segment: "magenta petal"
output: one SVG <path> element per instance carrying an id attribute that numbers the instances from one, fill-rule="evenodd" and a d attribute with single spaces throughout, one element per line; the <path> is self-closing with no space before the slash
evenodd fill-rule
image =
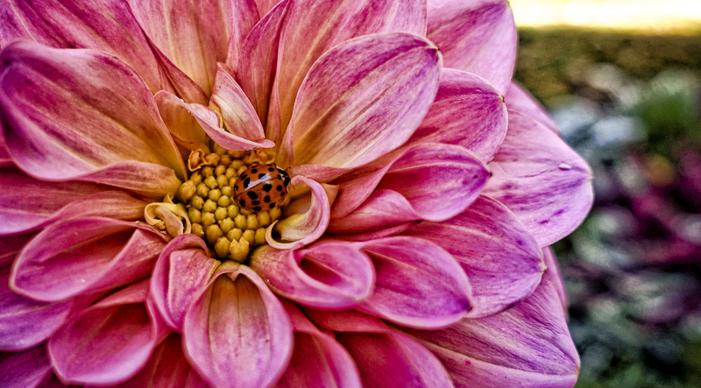
<path id="1" fill-rule="evenodd" d="M 325 328 L 336 332 L 336 338 L 352 356 L 358 367 L 364 386 L 373 387 L 452 387 L 453 384 L 446 370 L 437 358 L 428 350 L 417 341 L 404 334 L 390 328 L 379 320 L 361 314 L 350 312 L 335 312 L 327 313 L 315 311 L 308 311 L 314 321 Z"/>
<path id="2" fill-rule="evenodd" d="M 187 360 L 182 350 L 181 337 L 174 334 L 169 336 L 155 348 L 147 364 L 140 370 L 138 374 L 125 383 L 119 386 L 138 388 L 146 387 L 153 388 L 206 388 L 208 386 L 192 367 Z"/>
<path id="3" fill-rule="evenodd" d="M 576 381 L 579 367 L 579 358 L 567 328 L 564 312 L 555 286 L 547 274 L 537 290 L 530 296 L 508 310 L 493 316 L 477 319 L 464 319 L 459 323 L 448 328 L 436 331 L 412 331 L 444 364 L 458 386 L 486 386 L 572 387 Z"/>
<path id="4" fill-rule="evenodd" d="M 151 353 L 163 335 L 161 326 L 145 303 L 149 282 L 143 281 L 111 295 L 82 312 L 51 337 L 49 344 L 49 353 L 56 372 L 64 382 L 79 384 L 115 384 L 124 381 L 132 376 L 146 364 Z"/>
<path id="5" fill-rule="evenodd" d="M 508 209 L 497 201 L 483 195 L 461 215 L 440 223 L 421 222 L 404 233 L 434 241 L 453 255 L 467 275 L 473 288 L 474 307 L 467 316 L 476 317 L 490 315 L 509 307 L 519 300 L 529 295 L 539 284 L 545 267 L 540 249 L 525 227 L 520 224 Z"/>
<path id="6" fill-rule="evenodd" d="M 162 236 L 151 229 L 127 222 L 103 218 L 81 218 L 56 222 L 39 233 L 23 250 L 13 265 L 11 280 L 11 286 L 16 292 L 37 300 L 50 301 L 58 301 L 67 299 L 88 291 L 98 291 L 123 285 L 140 278 L 149 273 L 165 244 Z"/>
<path id="7" fill-rule="evenodd" d="M 280 58 L 277 72 L 278 76 L 276 83 L 279 92 L 281 116 L 280 120 L 281 128 L 287 127 L 300 86 L 312 66 L 322 55 L 333 47 L 348 40 L 365 35 L 376 33 L 404 32 L 425 36 L 426 28 L 426 7 L 425 0 L 406 0 L 402 1 L 384 0 L 342 0 L 338 1 L 316 0 L 291 1 L 280 40 Z M 344 90 L 342 86 L 338 85 L 338 91 Z"/>
<path id="8" fill-rule="evenodd" d="M 18 235 L 0 236 L 0 268 L 11 264 L 19 253 L 29 241 L 33 238 L 35 234 L 29 233 L 28 234 Z"/>
<path id="9" fill-rule="evenodd" d="M 20 296 L 9 289 L 9 268 L 0 269 L 0 351 L 16 351 L 29 348 L 40 343 L 49 337 L 65 320 L 69 313 L 72 306 L 71 302 L 48 303 L 40 302 Z"/>
<path id="10" fill-rule="evenodd" d="M 318 60 L 310 70 L 299 89 L 293 113 L 281 147 L 282 158 L 293 165 L 310 164 L 339 168 L 354 168 L 369 162 L 400 146 L 409 139 L 427 113 L 438 86 L 440 57 L 434 45 L 418 36 L 402 33 L 370 35 L 345 42 L 331 49 Z"/>
<path id="11" fill-rule="evenodd" d="M 332 241 L 321 241 L 303 249 L 295 250 L 278 250 L 268 247 L 257 250 L 253 255 L 251 266 L 270 286 L 276 293 L 303 305 L 319 308 L 344 308 L 355 305 L 370 295 L 374 281 L 374 270 L 370 261 L 357 244 Z"/>
<path id="12" fill-rule="evenodd" d="M 437 44 L 444 56 L 445 66 L 472 72 L 490 81 L 501 93 L 505 93 L 512 79 L 516 57 L 517 37 L 512 13 L 507 0 L 428 0 L 428 37 Z"/>
<path id="13" fill-rule="evenodd" d="M 215 386 L 259 387 L 273 384 L 283 373 L 289 361 L 292 351 L 292 328 L 288 317 L 282 305 L 257 274 L 247 267 L 228 262 L 220 267 L 207 290 L 198 298 L 185 317 L 184 330 L 184 343 L 188 357 L 203 377 Z"/>
<path id="14" fill-rule="evenodd" d="M 2 383 L 3 387 L 20 388 L 37 387 L 51 375 L 52 367 L 45 350 L 44 346 L 40 346 L 20 353 L 12 353 L 0 354 L 0 376 L 2 376 Z"/>
<path id="15" fill-rule="evenodd" d="M 207 246 L 201 238 L 191 234 L 185 234 L 172 239 L 161 253 L 152 274 L 149 298 L 151 298 L 166 322 L 171 328 L 181 332 L 185 314 L 194 301 L 205 289 L 219 262 L 209 257 Z"/>
<path id="16" fill-rule="evenodd" d="M 294 351 L 288 367 L 277 386 L 294 388 L 298 387 L 341 388 L 361 388 L 361 383 L 357 368 L 354 362 L 348 353 L 331 335 L 323 333 L 317 328 L 298 310 L 290 304 L 286 304 L 285 306 L 294 327 Z"/>
<path id="17" fill-rule="evenodd" d="M 497 90 L 483 79 L 475 74 L 448 68 L 444 68 L 441 73 L 441 77 L 437 95 L 428 113 L 410 141 L 436 142 L 461 145 L 473 153 L 483 162 L 489 162 L 506 135 L 507 127 L 507 110 L 503 98 Z"/>
<path id="18" fill-rule="evenodd" d="M 0 19 L 2 23 L 0 30 L 0 50 L 16 39 L 30 39 L 46 45 L 58 48 L 90 48 L 99 50 L 117 57 L 126 63 L 139 74 L 152 92 L 160 90 L 166 82 L 159 73 L 158 64 L 151 51 L 144 35 L 126 3 L 121 0 L 76 0 L 68 2 L 57 0 L 8 0 L 0 3 Z"/>
<path id="19" fill-rule="evenodd" d="M 586 162 L 548 127 L 531 114 L 531 109 L 525 110 L 518 106 L 513 107 L 508 104 L 510 93 L 507 97 L 507 105 L 509 109 L 509 129 L 506 137 L 493 161 L 489 166 L 494 175 L 489 181 L 485 192 L 502 202 L 517 216 L 542 247 L 550 245 L 572 232 L 584 219 L 592 206 L 593 194 L 590 169 Z"/>
<path id="20" fill-rule="evenodd" d="M 333 205 L 331 229 L 336 232 L 354 232 L 372 230 L 395 226 L 405 222 L 421 219 L 437 221 L 448 219 L 460 213 L 475 200 L 487 180 L 489 173 L 484 165 L 463 147 L 445 144 L 429 143 L 421 143 L 406 147 L 355 172 L 341 181 L 338 195 Z"/>
<path id="21" fill-rule="evenodd" d="M 185 177 L 185 167 L 176 146 L 159 116 L 153 97 L 140 78 L 127 66 L 113 57 L 90 50 L 51 49 L 32 42 L 17 42 L 1 52 L 4 66 L 0 79 L 0 105 L 6 120 L 3 124 L 4 136 L 8 149 L 17 165 L 32 176 L 49 181 L 85 180 L 112 185 L 156 196 L 162 196 L 177 189 L 179 182 L 176 176 Z"/>
<path id="22" fill-rule="evenodd" d="M 527 112 L 529 116 L 537 120 L 554 131 L 555 133 L 559 133 L 559 129 L 555 123 L 550 117 L 543 106 L 527 91 L 521 86 L 514 81 L 508 89 L 507 98 L 507 104 L 514 109 L 523 112 Z"/>
<path id="23" fill-rule="evenodd" d="M 269 103 L 277 66 L 278 50 L 277 50 L 282 23 L 291 2 L 287 1 L 281 1 L 276 4 L 269 4 L 270 12 L 259 10 L 264 17 L 254 26 L 249 34 L 242 43 L 235 68 L 237 80 L 258 114 L 260 120 L 264 127 L 267 127 L 267 122 Z M 279 133 L 266 133 L 267 137 L 274 139 L 280 139 Z"/>
<path id="24" fill-rule="evenodd" d="M 0 122 L 0 167 L 4 167 L 11 166 L 14 164 L 8 151 L 2 133 L 4 132 L 3 129 L 2 122 Z"/>
<path id="25" fill-rule="evenodd" d="M 547 270 L 544 276 L 549 277 L 552 283 L 556 289 L 562 305 L 562 307 L 566 315 L 568 300 L 567 295 L 557 258 L 554 253 L 552 248 L 550 247 L 544 249 L 544 257 Z"/>
<path id="26" fill-rule="evenodd" d="M 391 237 L 363 243 L 363 250 L 371 257 L 376 273 L 375 290 L 363 303 L 361 308 L 387 320 L 410 327 L 429 328 L 443 327 L 458 321 L 471 307 L 471 287 L 465 274 L 452 256 L 438 245 L 426 240 L 410 237 Z"/>

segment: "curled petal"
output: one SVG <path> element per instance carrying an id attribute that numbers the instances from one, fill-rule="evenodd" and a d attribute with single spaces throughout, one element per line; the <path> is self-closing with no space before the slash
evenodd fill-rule
<path id="1" fill-rule="evenodd" d="M 207 148 L 208 138 L 205 132 L 195 116 L 186 108 L 186 103 L 181 99 L 175 95 L 167 91 L 162 90 L 156 93 L 154 97 L 158 107 L 159 112 L 170 132 L 177 144 L 189 150 L 195 150 Z"/>
<path id="2" fill-rule="evenodd" d="M 409 237 L 391 237 L 363 243 L 363 250 L 371 256 L 376 272 L 375 290 L 363 303 L 361 308 L 387 320 L 411 327 L 428 328 L 443 327 L 460 320 L 471 307 L 471 289 L 467 277 L 453 257 L 446 251 L 430 241 Z"/>
<path id="3" fill-rule="evenodd" d="M 294 351 L 288 367 L 277 386 L 282 387 L 315 387 L 342 388 L 361 387 L 361 382 L 356 365 L 346 350 L 331 335 L 321 332 L 298 310 L 290 304 L 284 304 L 294 328 Z M 319 365 L 325 365 L 321 369 Z"/>
<path id="4" fill-rule="evenodd" d="M 483 164 L 462 147 L 453 145 L 432 143 L 420 143 L 403 148 L 399 151 L 355 172 L 339 183 L 339 194 L 333 206 L 331 229 L 335 231 L 352 232 L 371 230 L 395 226 L 405 222 L 421 219 L 438 221 L 450 218 L 460 213 L 475 200 L 487 180 L 489 173 Z"/>
<path id="5" fill-rule="evenodd" d="M 163 2 L 130 0 L 129 4 L 140 25 L 152 43 L 176 66 L 198 85 L 206 95 L 211 95 L 217 64 L 226 60 L 231 30 L 237 23 L 233 22 L 232 1 L 216 0 L 207 1 L 181 0 Z"/>
<path id="6" fill-rule="evenodd" d="M 321 237 L 324 233 L 329 223 L 330 215 L 330 203 L 329 196 L 324 186 L 316 181 L 303 176 L 295 176 L 291 181 L 291 186 L 306 185 L 311 191 L 308 202 L 304 200 L 306 209 L 301 212 L 295 213 L 284 219 L 271 225 L 266 232 L 266 240 L 270 246 L 276 249 L 295 249 L 311 243 Z M 272 235 L 273 227 L 279 232 L 283 241 L 282 242 L 274 240 Z"/>
<path id="7" fill-rule="evenodd" d="M 483 79 L 475 74 L 448 68 L 443 68 L 441 74 L 441 78 L 437 95 L 428 113 L 410 141 L 436 142 L 461 145 L 478 157 L 481 161 L 486 162 L 490 161 L 506 135 L 507 127 L 507 110 L 503 98 L 497 90 Z"/>
<path id="8" fill-rule="evenodd" d="M 51 364 L 45 350 L 44 346 L 39 346 L 32 349 L 19 353 L 10 353 L 0 354 L 0 375 L 2 379 L 3 386 L 10 387 L 35 387 L 50 378 L 52 370 Z"/>
<path id="9" fill-rule="evenodd" d="M 280 39 L 280 54 L 277 85 L 281 116 L 280 120 L 281 128 L 285 128 L 290 119 L 300 85 L 312 66 L 322 55 L 333 47 L 353 38 L 375 33 L 405 32 L 424 36 L 426 31 L 426 8 L 425 1 L 419 0 L 394 1 L 390 0 L 343 0 L 331 2 L 323 0 L 304 0 L 291 2 Z M 346 89 L 339 85 L 338 92 Z"/>
<path id="10" fill-rule="evenodd" d="M 280 1 L 275 4 L 271 0 L 272 4 L 264 5 L 267 9 L 269 5 L 270 12 L 259 9 L 261 15 L 265 15 L 253 28 L 242 44 L 236 67 L 236 77 L 241 87 L 254 107 L 263 126 L 267 125 L 268 108 L 276 70 L 278 53 L 277 49 L 283 20 L 291 3 L 290 1 Z M 267 136 L 273 139 L 280 139 L 279 134 L 266 133 Z"/>
<path id="11" fill-rule="evenodd" d="M 204 291 L 219 262 L 209 257 L 207 248 L 203 240 L 195 235 L 188 234 L 179 236 L 170 241 L 160 255 L 152 274 L 149 298 L 152 299 L 165 321 L 174 330 L 181 332 L 185 314 L 196 298 Z"/>
<path id="12" fill-rule="evenodd" d="M 264 139 L 260 139 L 256 141 L 239 136 L 228 131 L 220 125 L 219 117 L 214 111 L 200 104 L 194 103 L 187 103 L 178 97 L 168 92 L 160 92 L 157 96 L 160 105 L 173 112 L 173 114 L 184 118 L 174 123 L 178 129 L 173 130 L 177 133 L 189 132 L 193 130 L 187 128 L 188 125 L 196 125 L 201 129 L 195 130 L 196 134 L 200 131 L 210 138 L 216 143 L 229 150 L 249 150 L 257 148 L 269 148 L 275 145 L 271 141 Z M 201 147 L 201 143 L 193 142 L 191 149 L 196 149 Z M 189 115 L 192 119 L 184 119 L 185 115 Z"/>
<path id="13" fill-rule="evenodd" d="M 210 107 L 221 113 L 223 121 L 224 127 L 227 131 L 243 138 L 255 141 L 259 141 L 265 138 L 264 130 L 255 109 L 244 92 L 231 75 L 224 67 L 220 65 L 217 70 L 217 74 L 212 97 L 210 101 Z"/>
<path id="14" fill-rule="evenodd" d="M 32 42 L 18 42 L 5 49 L 0 58 L 5 65 L 0 76 L 0 102 L 6 121 L 3 125 L 4 137 L 9 151 L 17 165 L 32 176 L 48 181 L 85 180 L 108 184 L 148 194 L 164 194 L 176 190 L 179 183 L 174 171 L 181 177 L 185 176 L 184 165 L 176 147 L 160 117 L 152 96 L 139 77 L 127 66 L 113 57 L 90 50 L 51 49 Z"/>
<path id="15" fill-rule="evenodd" d="M 351 243 L 328 241 L 323 241 L 299 250 L 278 250 L 268 247 L 257 250 L 252 257 L 251 267 L 260 274 L 276 293 L 302 304 L 318 308 L 345 308 L 357 304 L 371 294 L 374 281 L 374 272 L 371 262 L 358 246 Z"/>
<path id="16" fill-rule="evenodd" d="M 474 307 L 467 315 L 471 317 L 487 316 L 503 310 L 531 293 L 539 283 L 545 268 L 542 255 L 536 242 L 510 211 L 497 201 L 482 195 L 478 200 L 463 213 L 452 219 L 440 223 L 424 222 L 415 225 L 405 233 L 435 242 L 453 255 L 467 275 L 473 288 Z"/>
<path id="17" fill-rule="evenodd" d="M 452 387 L 453 383 L 446 370 L 438 359 L 428 350 L 417 341 L 406 335 L 390 328 L 377 319 L 353 312 L 331 312 L 307 311 L 314 321 L 326 329 L 335 331 L 337 341 L 343 345 L 353 358 L 358 366 L 364 386 L 373 387 L 397 386 L 408 387 Z"/>
<path id="18" fill-rule="evenodd" d="M 12 271 L 10 283 L 13 290 L 25 296 L 41 301 L 58 301 L 67 299 L 88 291 L 98 291 L 123 285 L 140 278 L 150 272 L 159 254 L 165 245 L 163 237 L 148 227 L 139 227 L 138 224 L 104 218 L 93 217 L 66 220 L 55 223 L 41 231 L 23 250 L 15 262 Z"/>
<path id="19" fill-rule="evenodd" d="M 350 169 L 367 163 L 398 147 L 409 139 L 427 112 L 435 96 L 438 84 L 440 59 L 437 49 L 429 42 L 417 36 L 401 33 L 364 36 L 336 46 L 321 57 L 309 71 L 299 90 L 293 114 L 281 147 L 282 160 L 294 165 L 309 164 Z"/>
<path id="20" fill-rule="evenodd" d="M 448 328 L 435 331 L 410 331 L 416 336 L 442 361 L 458 386 L 515 386 L 538 387 L 572 387 L 576 381 L 579 367 L 578 355 L 568 331 L 563 309 L 555 287 L 550 277 L 546 275 L 537 290 L 530 296 L 504 312 L 484 318 L 466 319 Z"/>
<path id="21" fill-rule="evenodd" d="M 584 160 L 538 118 L 531 115 L 531 110 L 524 110 L 518 106 L 513 107 L 508 104 L 510 93 L 507 97 L 507 105 L 509 109 L 509 127 L 507 135 L 490 167 L 494 174 L 484 191 L 506 205 L 528 229 L 542 247 L 550 245 L 572 232 L 584 219 L 593 204 L 593 193 L 590 168 Z"/>
<path id="22" fill-rule="evenodd" d="M 72 308 L 72 302 L 45 303 L 26 298 L 15 293 L 9 289 L 9 268 L 0 270 L 0 351 L 16 351 L 32 347 L 44 341 L 57 329 L 62 325 Z"/>
<path id="23" fill-rule="evenodd" d="M 170 335 L 155 348 L 147 364 L 132 378 L 122 385 L 127 387 L 178 388 L 206 388 L 208 386 L 192 367 L 187 360 L 183 352 L 181 342 L 181 337 L 175 334 Z"/>
<path id="24" fill-rule="evenodd" d="M 445 66 L 472 72 L 490 81 L 501 93 L 505 93 L 512 79 L 516 58 L 517 36 L 512 13 L 507 0 L 428 0 L 428 37 L 437 44 L 444 56 Z"/>
<path id="25" fill-rule="evenodd" d="M 207 290 L 199 296 L 185 317 L 184 330 L 184 345 L 189 358 L 200 373 L 210 384 L 218 386 L 257 387 L 271 385 L 283 374 L 292 352 L 292 328 L 288 317 L 282 305 L 257 274 L 247 267 L 229 262 L 220 267 Z"/>
<path id="26" fill-rule="evenodd" d="M 173 237 L 183 234 L 187 234 L 191 232 L 191 223 L 187 214 L 187 210 L 183 204 L 174 204 L 169 194 L 164 202 L 152 202 L 145 206 L 144 211 L 144 220 L 150 225 L 168 234 Z"/>
<path id="27" fill-rule="evenodd" d="M 107 297 L 82 312 L 50 338 L 49 345 L 49 354 L 56 373 L 66 382 L 77 384 L 117 384 L 128 379 L 144 366 L 156 345 L 163 336 L 163 328 L 145 302 L 148 289 L 148 281 L 142 281 Z"/>
<path id="28" fill-rule="evenodd" d="M 167 82 L 159 73 L 159 67 L 139 26 L 126 3 L 120 0 L 76 0 L 68 2 L 57 0 L 8 0 L 0 3 L 0 17 L 2 24 L 0 31 L 0 50 L 7 46 L 13 41 L 19 39 L 30 39 L 46 45 L 58 48 L 90 48 L 99 50 L 117 57 L 129 65 L 144 81 L 152 92 L 162 89 Z"/>

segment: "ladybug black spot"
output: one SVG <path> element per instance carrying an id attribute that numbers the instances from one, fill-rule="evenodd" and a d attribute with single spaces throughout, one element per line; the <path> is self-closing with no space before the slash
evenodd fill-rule
<path id="1" fill-rule="evenodd" d="M 269 183 L 262 185 L 262 190 L 266 192 L 270 192 L 272 189 L 273 185 Z"/>
<path id="2" fill-rule="evenodd" d="M 269 171 L 267 172 L 271 172 L 271 173 L 275 171 L 275 168 L 271 166 L 268 166 L 267 170 Z"/>
<path id="3" fill-rule="evenodd" d="M 252 168 L 250 171 L 251 173 L 256 174 L 258 171 L 258 169 L 256 168 Z"/>
<path id="4" fill-rule="evenodd" d="M 247 175 L 244 179 L 243 177 L 243 183 L 244 187 L 248 187 L 248 186 L 250 183 L 250 179 Z"/>
<path id="5" fill-rule="evenodd" d="M 253 200 L 258 199 L 258 194 L 252 191 L 248 191 L 247 194 L 247 196 Z"/>
<path id="6" fill-rule="evenodd" d="M 241 207 L 245 207 L 246 201 L 244 199 L 240 199 L 238 202 Z"/>
<path id="7" fill-rule="evenodd" d="M 283 189 L 282 185 L 278 185 L 277 184 L 276 189 L 278 192 L 282 192 L 283 190 Z"/>
<path id="8" fill-rule="evenodd" d="M 262 210 L 263 209 L 259 206 L 255 206 L 251 209 L 255 212 L 258 212 Z"/>
<path id="9" fill-rule="evenodd" d="M 263 200 L 264 202 L 269 203 L 271 202 L 271 197 L 268 195 L 266 195 Z"/>

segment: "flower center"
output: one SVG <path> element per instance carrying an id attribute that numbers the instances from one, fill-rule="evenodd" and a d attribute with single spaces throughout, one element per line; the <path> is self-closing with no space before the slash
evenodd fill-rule
<path id="1" fill-rule="evenodd" d="M 280 217 L 285 204 L 289 177 L 284 171 L 271 162 L 273 159 L 271 155 L 261 151 L 227 151 L 215 144 L 213 152 L 195 151 L 190 154 L 188 165 L 191 172 L 187 180 L 179 188 L 173 203 L 190 224 L 189 232 L 202 237 L 214 251 L 217 257 L 223 260 L 229 259 L 241 262 L 246 260 L 255 247 L 266 244 L 266 229 Z"/>

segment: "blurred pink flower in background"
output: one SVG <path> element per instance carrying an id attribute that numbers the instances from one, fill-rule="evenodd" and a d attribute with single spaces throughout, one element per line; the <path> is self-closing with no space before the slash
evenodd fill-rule
<path id="1" fill-rule="evenodd" d="M 565 323 L 563 289 L 549 246 L 574 230 L 592 205 L 590 168 L 560 138 L 544 111 L 511 80 L 516 56 L 516 31 L 507 1 L 223 1 L 11 1 L 0 4 L 0 110 L 3 140 L 0 144 L 0 258 L 2 281 L 0 288 L 0 374 L 5 385 L 22 387 L 53 384 L 157 386 L 572 386 L 576 380 L 579 360 Z M 246 209 L 234 202 L 233 183 L 244 170 L 273 163 L 291 175 L 288 199 L 277 210 Z"/>

